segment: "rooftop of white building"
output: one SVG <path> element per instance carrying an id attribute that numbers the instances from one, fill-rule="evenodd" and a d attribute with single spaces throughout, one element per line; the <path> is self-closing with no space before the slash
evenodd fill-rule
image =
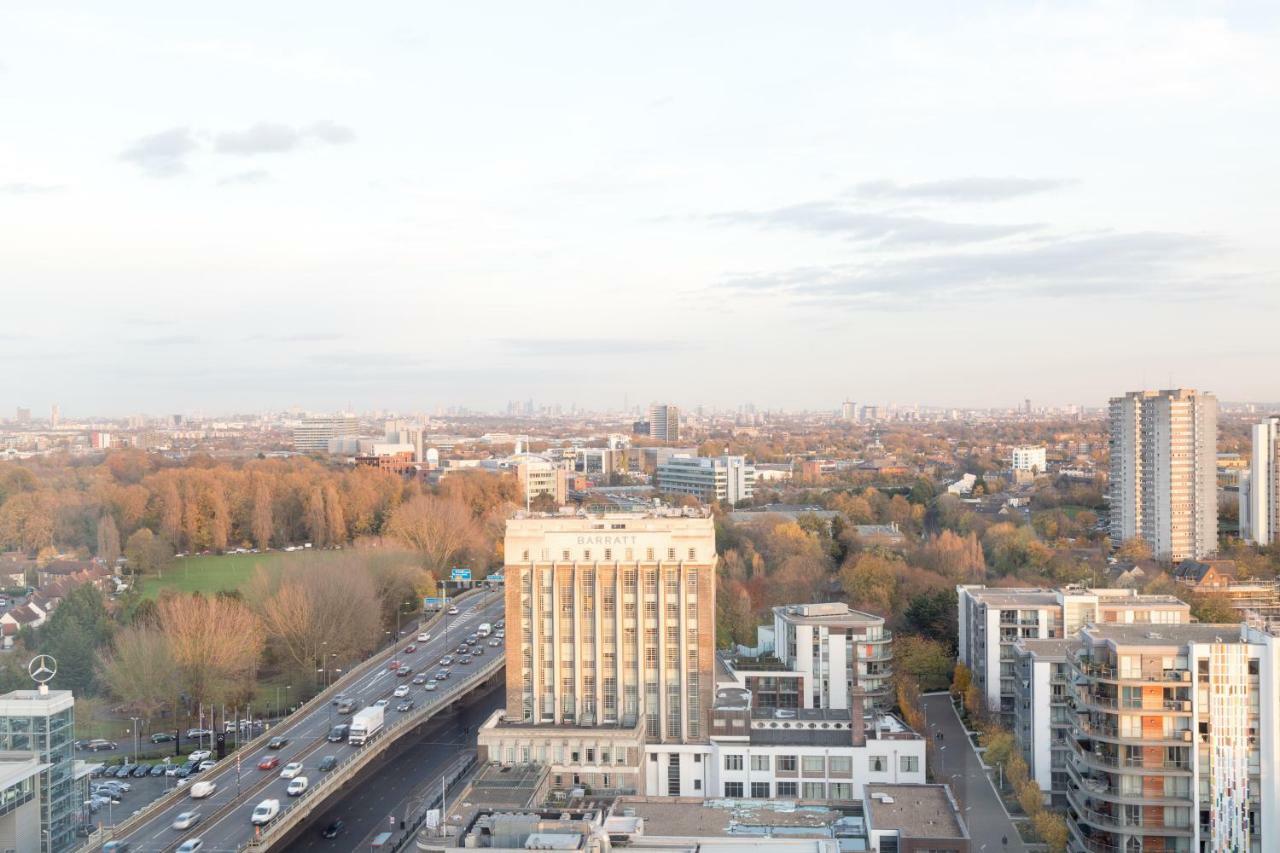
<path id="1" fill-rule="evenodd" d="M 885 622 L 882 617 L 853 609 L 843 602 L 800 604 L 778 606 L 773 608 L 773 612 L 788 622 L 799 624 L 838 626 L 881 625 Z"/>

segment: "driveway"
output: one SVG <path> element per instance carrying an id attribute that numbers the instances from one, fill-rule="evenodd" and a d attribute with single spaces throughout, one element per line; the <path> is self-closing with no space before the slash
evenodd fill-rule
<path id="1" fill-rule="evenodd" d="M 1016 828 L 1006 815 L 988 779 L 947 694 L 931 694 L 921 698 L 928 726 L 927 736 L 932 738 L 940 731 L 943 739 L 935 742 L 938 759 L 934 768 L 934 780 L 949 784 L 968 826 L 975 853 L 985 850 L 989 853 L 1005 850 L 1021 853 L 1027 850 Z M 1002 847 L 1001 837 L 1008 837 L 1007 847 Z"/>

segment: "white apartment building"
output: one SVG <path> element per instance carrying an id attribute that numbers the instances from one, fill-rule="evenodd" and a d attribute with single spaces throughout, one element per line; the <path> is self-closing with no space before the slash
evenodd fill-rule
<path id="1" fill-rule="evenodd" d="M 1261 545 L 1269 545 L 1280 539 L 1280 416 L 1274 415 L 1252 427 L 1252 446 L 1251 465 L 1247 478 L 1242 478 L 1240 486 L 1240 527 L 1242 539 Z"/>
<path id="2" fill-rule="evenodd" d="M 1083 626 L 1093 624 L 1178 624 L 1190 621 L 1189 606 L 1175 597 L 1138 595 L 1133 589 L 1043 588 L 990 588 L 980 585 L 959 585 L 958 590 L 958 660 L 972 671 L 974 681 L 986 698 L 988 709 L 999 714 L 1003 725 L 1013 727 L 1016 698 L 1016 644 L 1019 640 L 1071 638 Z"/>
<path id="3" fill-rule="evenodd" d="M 694 496 L 705 503 L 723 501 L 733 504 L 749 499 L 754 495 L 755 469 L 743 456 L 726 455 L 715 457 L 702 457 L 677 454 L 658 464 L 656 471 L 656 488 L 663 493 Z"/>
<path id="4" fill-rule="evenodd" d="M 358 434 L 358 419 L 353 415 L 335 415 L 304 418 L 293 430 L 293 441 L 295 450 L 301 452 L 328 451 L 330 440 L 354 437 Z"/>
<path id="5" fill-rule="evenodd" d="M 1217 498 L 1216 475 L 1217 398 L 1212 395 L 1186 389 L 1132 392 L 1110 400 L 1110 509 L 1111 537 L 1115 545 L 1137 537 L 1147 541 L 1157 559 L 1173 562 L 1212 555 L 1217 549 Z"/>
<path id="6" fill-rule="evenodd" d="M 1069 681 L 1067 654 L 1080 643 L 1075 639 L 1022 639 L 1015 642 L 1015 702 L 1013 731 L 1028 767 L 1031 778 L 1037 782 L 1048 801 L 1060 803 L 1065 794 L 1067 779 L 1066 765 L 1070 752 L 1068 741 L 1072 718 L 1068 703 Z"/>
<path id="7" fill-rule="evenodd" d="M 666 404 L 651 404 L 648 410 L 649 437 L 664 442 L 677 442 L 680 436 L 679 421 L 679 408 L 675 406 Z"/>
<path id="8" fill-rule="evenodd" d="M 1280 849 L 1280 773 L 1280 712 L 1276 700 L 1280 686 L 1279 638 L 1240 624 L 1190 624 L 1167 626 L 1094 626 L 1080 632 L 1081 648 L 1068 654 L 1073 716 L 1066 793 L 1070 851 L 1159 850 L 1171 853 L 1213 853 L 1232 850 L 1259 853 Z"/>
<path id="9" fill-rule="evenodd" d="M 1046 449 L 1042 446 L 1023 445 L 1013 448 L 1011 456 L 1011 470 L 1030 472 L 1041 474 L 1047 472 Z"/>
<path id="10" fill-rule="evenodd" d="M 699 512 L 671 512 L 564 516 L 521 515 L 508 522 L 504 544 L 507 640 L 507 707 L 489 719 L 479 732 L 479 745 L 488 758 L 548 761 L 556 787 L 579 785 L 657 795 L 702 796 L 710 777 L 704 760 L 711 750 L 707 721 L 714 695 L 715 589 L 716 551 L 712 518 Z"/>

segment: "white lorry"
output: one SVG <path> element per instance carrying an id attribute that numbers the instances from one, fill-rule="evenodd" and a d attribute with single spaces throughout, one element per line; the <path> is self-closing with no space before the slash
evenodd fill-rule
<path id="1" fill-rule="evenodd" d="M 486 622 L 479 625 L 476 632 L 479 637 L 484 638 L 489 636 L 492 632 L 492 625 Z"/>
<path id="2" fill-rule="evenodd" d="M 375 705 L 364 708 L 356 713 L 351 720 L 348 736 L 348 743 L 355 746 L 362 746 L 378 733 L 382 729 L 384 721 L 384 707 Z"/>

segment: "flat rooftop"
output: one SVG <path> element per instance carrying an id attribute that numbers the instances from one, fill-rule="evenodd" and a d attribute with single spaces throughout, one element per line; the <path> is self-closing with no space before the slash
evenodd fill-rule
<path id="1" fill-rule="evenodd" d="M 1059 602 L 1057 590 L 1042 588 L 968 588 L 967 593 L 976 601 L 990 606 L 1005 607 L 1028 607 L 1042 605 L 1055 605 Z"/>
<path id="2" fill-rule="evenodd" d="M 883 624 L 885 620 L 879 616 L 850 608 L 843 602 L 828 603 L 798 604 L 773 607 L 774 614 L 789 622 L 800 624 L 824 625 Z"/>
<path id="3" fill-rule="evenodd" d="M 1236 643 L 1243 642 L 1241 625 L 1237 623 L 1189 623 L 1183 624 L 1114 625 L 1106 624 L 1086 626 L 1082 632 L 1093 640 L 1111 641 L 1118 645 L 1137 645 L 1158 646 L 1181 645 L 1189 643 Z"/>
<path id="4" fill-rule="evenodd" d="M 1046 658 L 1064 658 L 1069 651 L 1080 646 L 1080 641 L 1075 638 L 1053 639 L 1042 639 L 1022 638 L 1015 642 L 1015 647 L 1023 649 L 1039 657 Z"/>
<path id="5" fill-rule="evenodd" d="M 615 809 L 615 815 L 634 810 L 636 817 L 645 818 L 645 836 L 706 837 L 749 835 L 765 837 L 772 835 L 789 838 L 832 838 L 832 825 L 843 815 L 836 810 L 796 808 L 791 802 L 736 800 L 708 800 L 702 804 L 650 802 L 637 798 L 621 798 Z M 636 846 L 645 846 L 644 838 L 637 840 Z"/>
<path id="6" fill-rule="evenodd" d="M 949 839 L 968 838 L 968 830 L 956 810 L 956 805 L 946 785 L 920 784 L 866 784 L 865 789 L 865 807 L 869 831 L 896 829 L 906 838 L 944 838 Z"/>

